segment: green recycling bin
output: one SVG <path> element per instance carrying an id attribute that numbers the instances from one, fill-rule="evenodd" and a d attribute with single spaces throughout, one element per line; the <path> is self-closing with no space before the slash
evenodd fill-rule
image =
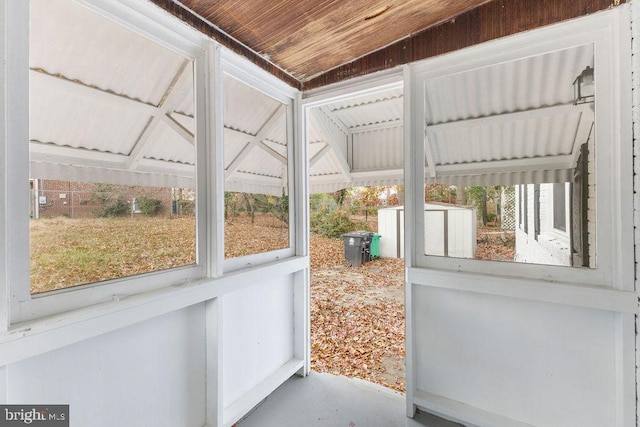
<path id="1" fill-rule="evenodd" d="M 372 233 L 371 241 L 369 251 L 370 249 L 370 257 L 371 259 L 375 259 L 379 258 L 380 254 L 380 241 L 381 235 L 376 233 Z"/>

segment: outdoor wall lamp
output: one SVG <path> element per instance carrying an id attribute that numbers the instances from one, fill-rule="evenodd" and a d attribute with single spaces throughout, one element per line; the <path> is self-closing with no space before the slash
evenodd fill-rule
<path id="1" fill-rule="evenodd" d="M 573 83 L 574 91 L 574 105 L 582 104 L 592 102 L 594 102 L 595 98 L 594 69 L 588 65 L 576 78 Z"/>

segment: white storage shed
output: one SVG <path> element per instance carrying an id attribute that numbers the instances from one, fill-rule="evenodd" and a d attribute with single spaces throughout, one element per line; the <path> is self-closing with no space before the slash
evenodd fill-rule
<path id="1" fill-rule="evenodd" d="M 424 214 L 427 226 L 425 230 L 425 254 L 465 258 L 474 258 L 477 241 L 476 236 L 476 211 L 474 207 L 437 203 L 425 203 Z M 382 236 L 380 240 L 380 257 L 404 258 L 404 206 L 386 208 L 378 210 L 378 233 Z"/>

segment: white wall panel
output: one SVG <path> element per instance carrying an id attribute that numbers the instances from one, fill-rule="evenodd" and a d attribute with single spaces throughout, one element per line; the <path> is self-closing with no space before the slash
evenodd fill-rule
<path id="1" fill-rule="evenodd" d="M 204 305 L 198 305 L 159 317 L 70 346 L 19 362 L 8 367 L 8 403 L 53 403 L 70 404 L 71 426 L 203 426 L 205 419 L 205 352 Z"/>
<path id="2" fill-rule="evenodd" d="M 441 396 L 536 426 L 616 426 L 614 313 L 568 306 L 413 285 L 413 313 L 415 324 L 422 327 L 414 329 L 415 342 L 417 388 Z"/>
<path id="3" fill-rule="evenodd" d="M 270 279 L 266 276 L 264 282 L 250 286 L 224 296 L 223 313 L 223 362 L 223 390 L 224 408 L 229 406 L 293 358 L 294 331 L 293 326 L 293 275 Z"/>

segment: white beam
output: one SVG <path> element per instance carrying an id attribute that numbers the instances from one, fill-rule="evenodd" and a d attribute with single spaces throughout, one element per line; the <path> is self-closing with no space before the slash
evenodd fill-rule
<path id="1" fill-rule="evenodd" d="M 159 121 L 152 118 L 142 132 L 135 144 L 132 151 L 130 152 L 126 161 L 123 167 L 128 170 L 135 170 L 139 162 L 144 156 L 148 150 L 150 137 L 154 130 L 158 126 Z"/>
<path id="2" fill-rule="evenodd" d="M 558 156 L 552 156 L 529 158 L 476 162 L 438 166 L 435 168 L 437 176 L 462 175 L 497 173 L 515 172 L 537 170 L 564 170 L 573 168 L 573 155 L 560 155 Z"/>
<path id="3" fill-rule="evenodd" d="M 277 124 L 280 119 L 282 114 L 286 114 L 286 105 L 281 104 L 271 115 L 267 120 L 261 127 L 257 133 L 256 132 L 255 138 L 260 141 L 266 138 L 271 129 Z"/>
<path id="4" fill-rule="evenodd" d="M 161 121 L 191 145 L 194 146 L 194 134 L 192 133 L 178 122 L 170 116 L 165 114 L 160 117 Z"/>
<path id="5" fill-rule="evenodd" d="M 593 129 L 595 120 L 594 113 L 590 108 L 586 108 L 582 112 L 574 140 L 572 150 L 573 161 L 571 165 L 576 166 L 581 152 L 580 147 L 589 140 Z"/>
<path id="6" fill-rule="evenodd" d="M 333 112 L 326 106 L 316 107 L 321 111 L 322 111 L 332 124 L 336 127 L 343 133 L 347 136 L 351 136 L 351 131 Z"/>
<path id="7" fill-rule="evenodd" d="M 340 166 L 341 172 L 347 182 L 351 181 L 351 168 L 344 156 L 338 141 L 336 141 L 333 137 L 332 127 L 337 128 L 342 131 L 335 122 L 331 121 L 322 108 L 318 108 L 310 111 L 316 111 L 315 117 L 316 117 L 319 129 L 323 136 L 324 140 L 331 148 L 337 159 Z M 345 142 L 346 144 L 346 139 L 349 135 L 348 130 L 345 136 Z"/>
<path id="8" fill-rule="evenodd" d="M 225 170 L 225 180 L 229 178 L 234 172 L 236 172 L 240 164 L 248 155 L 254 147 L 258 144 L 258 139 L 253 138 L 249 141 L 232 161 L 229 166 Z"/>
<path id="9" fill-rule="evenodd" d="M 179 92 L 174 91 L 175 86 L 180 86 L 180 82 L 191 75 L 186 72 L 189 68 L 190 61 L 184 60 L 171 81 L 159 103 L 152 113 L 152 117 L 151 121 L 139 137 L 129 155 L 129 159 L 126 166 L 129 170 L 134 170 L 139 162 L 148 150 L 151 140 L 150 136 L 161 121 L 192 145 L 194 145 L 194 135 L 183 127 L 168 115 L 171 103 L 180 101 L 184 94 Z"/>
<path id="10" fill-rule="evenodd" d="M 230 182 L 257 182 L 262 185 L 269 185 L 273 186 L 282 187 L 283 183 L 282 179 L 279 177 L 260 175 L 239 171 L 234 174 L 233 178 Z"/>
<path id="11" fill-rule="evenodd" d="M 403 119 L 394 119 L 396 120 L 391 120 L 379 123 L 372 124 L 354 127 L 350 128 L 351 134 L 361 133 L 366 132 L 403 127 Z"/>
<path id="12" fill-rule="evenodd" d="M 118 154 L 65 146 L 60 146 L 53 144 L 43 143 L 38 141 L 32 140 L 29 145 L 30 155 L 30 160 L 51 163 L 74 164 L 81 166 L 108 167 L 113 168 L 115 167 L 120 168 L 126 160 L 127 156 L 122 154 Z"/>
<path id="13" fill-rule="evenodd" d="M 242 162 L 250 153 L 255 147 L 259 147 L 278 160 L 282 162 L 286 165 L 288 160 L 262 142 L 281 118 L 281 114 L 286 114 L 286 105 L 281 104 L 270 116 L 263 124 L 254 137 L 236 129 L 226 128 L 232 131 L 237 132 L 250 139 L 250 140 L 225 170 L 225 179 L 229 179 L 232 174 L 237 171 Z"/>
<path id="14" fill-rule="evenodd" d="M 309 161 L 309 169 L 310 169 L 326 154 L 331 151 L 331 147 L 327 144 L 325 143 L 324 147 L 317 152 Z"/>
<path id="15" fill-rule="evenodd" d="M 424 136 L 423 145 L 424 143 L 425 158 L 427 165 L 428 173 L 431 178 L 435 178 L 436 172 L 435 163 L 433 153 L 428 134 L 429 134 L 429 127 L 425 124 Z"/>
<path id="16" fill-rule="evenodd" d="M 287 158 L 279 153 L 275 150 L 269 146 L 263 141 L 259 141 L 261 142 L 258 145 L 259 149 L 260 148 L 268 154 L 286 166 L 288 162 Z"/>
<path id="17" fill-rule="evenodd" d="M 575 106 L 572 103 L 564 104 L 516 112 L 495 115 L 471 119 L 466 119 L 436 124 L 428 126 L 430 133 L 439 132 L 437 133 L 453 130 L 458 131 L 471 128 L 477 128 L 483 126 L 498 125 L 507 122 L 521 121 L 552 116 L 559 116 L 584 111 L 584 105 Z"/>

